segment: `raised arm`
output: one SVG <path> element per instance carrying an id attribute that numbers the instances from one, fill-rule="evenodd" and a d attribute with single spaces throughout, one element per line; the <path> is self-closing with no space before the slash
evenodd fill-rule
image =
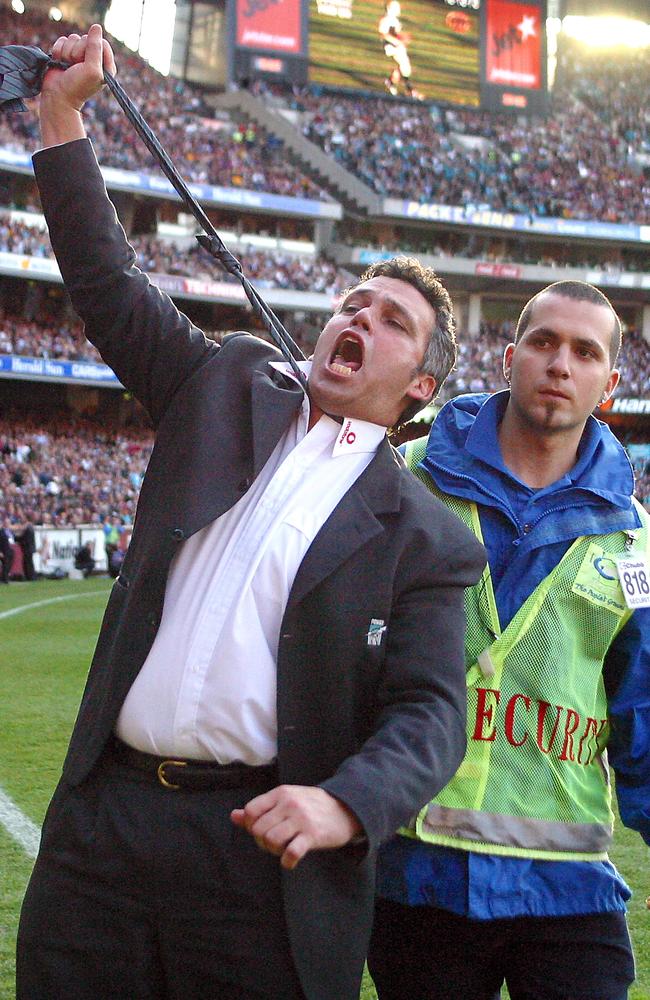
<path id="1" fill-rule="evenodd" d="M 218 350 L 135 265 L 136 258 L 108 196 L 90 143 L 86 138 L 81 112 L 84 103 L 102 87 L 102 63 L 111 73 L 115 69 L 112 51 L 102 37 L 101 26 L 93 25 L 86 36 L 71 35 L 57 40 L 52 51 L 56 59 L 72 63 L 67 70 L 51 69 L 46 73 L 41 96 L 41 127 L 45 146 L 34 155 L 33 162 L 52 246 L 73 305 L 85 324 L 86 334 L 126 387 L 134 393 L 157 423 L 180 385 Z"/>

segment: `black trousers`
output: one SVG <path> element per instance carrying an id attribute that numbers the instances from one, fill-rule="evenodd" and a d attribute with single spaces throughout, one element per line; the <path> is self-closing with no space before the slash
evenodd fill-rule
<path id="1" fill-rule="evenodd" d="M 291 956 L 282 904 L 279 859 L 259 850 L 252 837 L 232 825 L 228 814 L 268 788 L 251 788 L 195 792 L 168 790 L 111 761 L 102 763 L 78 789 L 59 785 L 45 821 L 40 853 L 23 904 L 19 931 L 17 961 L 17 1000 L 255 1000 L 304 1000 Z"/>
<path id="2" fill-rule="evenodd" d="M 33 555 L 31 551 L 23 549 L 23 566 L 24 576 L 27 581 L 34 581 L 36 577 L 33 560 Z"/>
<path id="3" fill-rule="evenodd" d="M 626 1000 L 628 986 L 634 979 L 634 962 L 624 913 L 615 912 L 581 916 L 474 920 L 428 906 L 407 906 L 378 899 L 368 965 L 381 1000 L 499 1000 L 501 986 L 506 982 L 512 1000 Z"/>

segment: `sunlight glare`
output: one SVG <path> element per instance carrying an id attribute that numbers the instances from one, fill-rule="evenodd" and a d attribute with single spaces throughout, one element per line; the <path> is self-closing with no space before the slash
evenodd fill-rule
<path id="1" fill-rule="evenodd" d="M 572 16 L 565 16 L 562 22 L 562 30 L 564 34 L 591 47 L 608 48 L 619 46 L 634 48 L 646 47 L 650 45 L 650 24 L 629 18 L 621 17 L 606 17 Z"/>

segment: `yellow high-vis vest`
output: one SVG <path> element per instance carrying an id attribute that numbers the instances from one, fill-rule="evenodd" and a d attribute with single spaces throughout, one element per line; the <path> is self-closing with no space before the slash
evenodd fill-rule
<path id="1" fill-rule="evenodd" d="M 609 731 L 602 667 L 608 648 L 630 616 L 616 570 L 615 556 L 648 550 L 648 514 L 637 504 L 643 528 L 577 538 L 551 573 L 532 592 L 502 633 L 488 566 L 479 584 L 466 590 L 467 635 L 466 644 L 468 702 L 467 753 L 455 777 L 400 833 L 429 842 L 484 853 L 553 860 L 604 860 L 611 839 L 613 818 L 606 750 Z M 426 452 L 425 438 L 406 445 L 407 464 L 419 479 L 472 529 L 479 540 L 483 540 L 476 504 L 440 492 L 426 471 L 418 467 Z"/>

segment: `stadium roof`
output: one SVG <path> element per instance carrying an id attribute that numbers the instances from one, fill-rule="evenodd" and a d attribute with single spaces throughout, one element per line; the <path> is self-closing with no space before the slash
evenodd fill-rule
<path id="1" fill-rule="evenodd" d="M 601 16 L 612 15 L 637 19 L 647 23 L 650 23 L 650 10 L 648 0 L 559 0 L 561 15 Z M 67 0 L 65 13 L 75 10 L 101 18 L 110 5 L 110 0 Z M 207 5 L 224 6 L 224 0 L 189 0 L 190 4 L 199 3 L 203 6 Z M 49 0 L 34 0 L 42 7 L 49 6 Z"/>

